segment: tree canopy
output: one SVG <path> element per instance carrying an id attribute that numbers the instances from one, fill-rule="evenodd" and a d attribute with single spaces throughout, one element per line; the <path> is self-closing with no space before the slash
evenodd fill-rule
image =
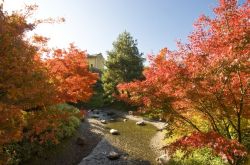
<path id="1" fill-rule="evenodd" d="M 3 147 L 8 144 L 22 140 L 27 132 L 23 131 L 25 127 L 29 127 L 29 123 L 25 121 L 27 112 L 34 111 L 33 118 L 36 119 L 33 123 L 44 123 L 39 125 L 40 128 L 48 129 L 53 125 L 53 121 L 61 121 L 68 115 L 48 115 L 47 107 L 55 104 L 67 102 L 86 101 L 92 96 L 92 86 L 96 81 L 98 77 L 95 73 L 89 72 L 85 53 L 71 44 L 69 50 L 59 49 L 55 49 L 48 48 L 47 43 L 48 38 L 41 36 L 35 35 L 31 38 L 26 37 L 26 33 L 35 29 L 38 24 L 45 22 L 52 23 L 53 19 L 38 20 L 33 22 L 27 21 L 37 6 L 27 6 L 26 9 L 20 12 L 14 12 L 11 14 L 6 13 L 0 5 L 0 92 L 0 111 L 1 115 L 0 120 L 0 165 L 4 159 L 4 151 Z M 46 139 L 52 139 L 57 137 L 52 131 L 50 134 L 44 135 Z M 48 118 L 41 119 L 36 116 L 42 113 Z M 38 136 L 38 132 L 34 131 L 34 136 Z M 47 58 L 42 57 L 46 54 L 50 56 Z"/>
<path id="2" fill-rule="evenodd" d="M 248 140 L 248 132 L 250 100 L 250 72 L 249 68 L 250 64 L 250 29 L 249 14 L 250 1 L 247 1 L 239 7 L 236 0 L 221 0 L 219 6 L 214 9 L 215 18 L 202 15 L 194 24 L 195 28 L 189 37 L 188 44 L 178 43 L 179 49 L 175 51 L 171 51 L 165 48 L 155 57 L 151 57 L 151 64 L 149 68 L 145 70 L 145 80 L 128 83 L 119 84 L 118 88 L 120 92 L 120 99 L 142 107 L 144 111 L 153 111 L 160 108 L 164 113 L 166 119 L 176 128 L 180 128 L 200 132 L 191 136 L 193 137 L 180 139 L 180 145 L 184 141 L 192 143 L 196 143 L 197 140 L 208 132 L 216 132 L 211 134 L 229 139 L 233 139 L 238 141 L 238 143 L 246 144 Z M 215 151 L 225 155 L 229 162 L 233 164 L 237 162 L 246 152 L 227 153 L 222 147 L 220 151 Z M 215 142 L 209 140 L 208 144 L 215 143 Z"/>
<path id="3" fill-rule="evenodd" d="M 114 101 L 114 99 L 113 95 L 118 93 L 117 92 L 116 85 L 123 82 L 128 82 L 132 81 L 136 79 L 142 79 L 143 63 L 142 53 L 140 53 L 137 47 L 137 41 L 133 39 L 133 38 L 130 33 L 129 33 L 125 31 L 119 35 L 117 39 L 113 44 L 113 48 L 112 50 L 107 52 L 108 54 L 108 58 L 105 65 L 106 66 L 106 70 L 104 72 L 102 80 L 103 82 L 104 90 L 106 99 L 110 102 Z"/>

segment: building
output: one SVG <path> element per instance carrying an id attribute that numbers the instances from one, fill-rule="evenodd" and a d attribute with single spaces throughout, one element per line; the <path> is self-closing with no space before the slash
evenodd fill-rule
<path id="1" fill-rule="evenodd" d="M 91 69 L 95 69 L 93 70 L 99 69 L 97 70 L 102 71 L 104 68 L 104 64 L 105 60 L 101 53 L 98 54 L 90 55 L 87 56 L 87 58 L 90 70 Z"/>

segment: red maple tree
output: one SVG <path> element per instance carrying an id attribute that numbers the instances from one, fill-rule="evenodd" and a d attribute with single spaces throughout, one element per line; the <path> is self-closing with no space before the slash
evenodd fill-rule
<path id="1" fill-rule="evenodd" d="M 211 18 L 206 16 L 201 16 L 195 23 L 195 29 L 189 37 L 189 42 L 186 44 L 178 43 L 179 49 L 176 51 L 171 51 L 164 49 L 155 57 L 151 57 L 151 65 L 145 71 L 145 80 L 133 82 L 125 84 L 119 84 L 118 88 L 120 92 L 119 98 L 130 103 L 143 107 L 147 110 L 162 109 L 166 117 L 189 125 L 198 132 L 207 134 L 200 126 L 206 125 L 211 131 L 215 132 L 219 135 L 229 139 L 236 139 L 240 143 L 244 143 L 248 128 L 246 123 L 249 119 L 250 97 L 250 66 L 250 21 L 250 0 L 239 6 L 236 0 L 221 0 L 218 7 L 214 8 L 215 17 Z M 195 116 L 200 118 L 203 122 L 198 123 L 194 119 Z"/>
<path id="2" fill-rule="evenodd" d="M 93 92 L 92 88 L 98 78 L 98 75 L 89 71 L 88 63 L 86 58 L 86 52 L 82 51 L 71 44 L 68 50 L 57 49 L 53 51 L 53 56 L 45 61 L 45 65 L 48 70 L 50 76 L 50 80 L 54 83 L 56 89 L 56 93 L 55 97 L 58 102 L 64 102 L 69 101 L 67 102 L 87 101 L 92 96 Z"/>

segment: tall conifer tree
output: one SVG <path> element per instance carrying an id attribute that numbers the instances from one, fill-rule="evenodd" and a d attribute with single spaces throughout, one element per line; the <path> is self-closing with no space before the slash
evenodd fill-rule
<path id="1" fill-rule="evenodd" d="M 137 47 L 137 40 L 134 40 L 130 33 L 129 33 L 125 31 L 119 35 L 117 39 L 113 44 L 113 48 L 112 50 L 107 52 L 108 54 L 108 58 L 106 62 L 106 69 L 104 72 L 102 79 L 104 88 L 105 96 L 105 101 L 111 104 L 114 100 L 113 94 L 117 93 L 116 85 L 123 82 L 128 82 L 132 81 L 136 79 L 140 79 L 144 76 L 142 75 L 143 67 L 143 62 L 142 53 L 140 53 Z"/>

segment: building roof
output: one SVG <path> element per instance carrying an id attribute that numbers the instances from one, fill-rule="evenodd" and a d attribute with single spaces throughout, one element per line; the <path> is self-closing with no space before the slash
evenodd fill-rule
<path id="1" fill-rule="evenodd" d="M 90 58 L 96 58 L 97 56 L 101 56 L 99 57 L 104 58 L 102 55 L 102 53 L 97 53 L 99 54 L 91 54 L 93 55 L 88 54 L 87 57 Z"/>

